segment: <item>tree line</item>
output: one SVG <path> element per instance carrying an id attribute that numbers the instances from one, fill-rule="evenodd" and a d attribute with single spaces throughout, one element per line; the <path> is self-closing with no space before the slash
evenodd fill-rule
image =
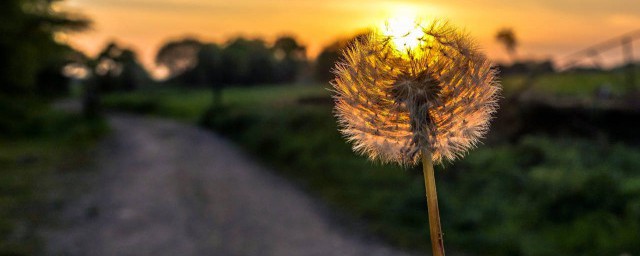
<path id="1" fill-rule="evenodd" d="M 168 72 L 168 82 L 193 86 L 202 86 L 212 84 L 245 85 L 272 83 L 290 83 L 295 81 L 302 70 L 307 68 L 306 47 L 297 42 L 293 36 L 284 36 L 279 38 L 270 46 L 264 41 L 260 39 L 249 39 L 241 37 L 233 39 L 223 45 L 207 42 L 202 42 L 196 39 L 188 38 L 168 42 L 161 47 L 156 56 L 156 64 Z"/>
<path id="2" fill-rule="evenodd" d="M 151 77 L 141 64 L 135 51 L 113 42 L 108 44 L 96 57 L 88 56 L 74 49 L 56 38 L 60 35 L 84 31 L 92 26 L 90 19 L 77 13 L 70 13 L 54 7 L 63 0 L 6 0 L 0 2 L 0 55 L 0 93 L 4 95 L 66 95 L 69 91 L 70 78 L 74 77 L 69 70 L 84 70 L 86 87 L 102 92 L 133 90 L 152 81 Z M 192 87 L 219 86 L 234 86 L 281 83 L 292 83 L 302 80 L 315 80 L 327 83 L 332 77 L 331 70 L 339 59 L 340 52 L 359 35 L 337 40 L 324 48 L 315 60 L 308 59 L 307 47 L 291 35 L 284 35 L 271 42 L 258 38 L 237 37 L 222 43 L 207 42 L 194 38 L 185 38 L 167 41 L 158 51 L 155 58 L 156 65 L 167 73 L 166 83 Z"/>
<path id="3" fill-rule="evenodd" d="M 0 4 L 0 52 L 0 95 L 56 95 L 66 93 L 68 80 L 62 73 L 62 67 L 85 57 L 67 45 L 56 40 L 56 35 L 63 33 L 81 32 L 90 27 L 89 19 L 79 14 L 60 11 L 53 7 L 59 1 L 45 0 L 2 0 Z"/>
<path id="4" fill-rule="evenodd" d="M 135 90 L 145 85 L 156 83 L 142 65 L 135 51 L 112 41 L 95 56 L 89 56 L 72 48 L 60 39 L 72 33 L 80 33 L 91 28 L 91 20 L 81 14 L 66 11 L 58 6 L 63 0 L 0 0 L 0 81 L 0 120 L 7 120 L 6 125 L 0 122 L 0 131 L 8 132 L 11 122 L 18 120 L 28 120 L 34 104 L 42 104 L 55 97 L 70 95 L 70 84 L 81 84 L 85 114 L 89 117 L 100 116 L 100 95 L 106 92 Z M 307 82 L 313 81 L 327 82 L 334 76 L 330 73 L 342 50 L 359 35 L 337 40 L 324 48 L 315 60 L 308 58 L 306 46 L 291 35 L 284 35 L 271 42 L 258 38 L 235 37 L 223 43 L 206 42 L 195 38 L 185 38 L 167 41 L 157 52 L 155 60 L 156 66 L 166 71 L 167 76 L 163 83 L 187 87 L 208 87 L 213 89 L 214 95 L 219 99 L 221 88 L 229 86 L 241 86 L 263 84 Z"/>
<path id="5" fill-rule="evenodd" d="M 340 52 L 354 40 L 363 36 L 363 32 L 350 37 L 339 39 L 323 48 L 316 60 L 310 60 L 307 55 L 307 47 L 291 35 L 280 36 L 271 43 L 259 38 L 251 38 L 239 37 L 231 39 L 224 43 L 207 42 L 191 37 L 168 41 L 161 46 L 155 57 L 155 63 L 158 68 L 162 69 L 166 76 L 164 83 L 180 86 L 191 87 L 205 87 L 244 86 L 261 84 L 292 83 L 302 80 L 314 80 L 327 83 L 333 77 L 332 70 L 339 58 Z M 145 83 L 149 76 L 144 71 L 132 50 L 121 48 L 116 43 L 110 43 L 90 66 L 91 71 L 94 75 L 94 79 L 101 91 L 124 90 L 134 89 L 138 86 Z"/>
<path id="6" fill-rule="evenodd" d="M 84 31 L 91 27 L 90 19 L 77 13 L 66 12 L 54 7 L 64 0 L 5 0 L 0 2 L 0 76 L 0 95 L 63 95 L 69 92 L 70 74 L 63 72 L 74 68 L 85 70 L 85 88 L 101 92 L 133 90 L 152 81 L 148 73 L 141 64 L 135 51 L 111 42 L 95 57 L 87 56 L 56 39 L 58 35 Z M 327 82 L 333 78 L 332 70 L 342 51 L 352 42 L 361 38 L 368 31 L 362 31 L 351 36 L 339 39 L 325 46 L 314 60 L 308 58 L 306 46 L 291 35 L 280 36 L 272 42 L 257 38 L 236 37 L 222 43 L 207 42 L 194 38 L 185 38 L 167 41 L 158 51 L 155 58 L 155 64 L 167 73 L 166 83 L 190 87 L 214 87 L 282 83 L 293 83 L 301 80 Z M 517 41 L 512 30 L 503 28 L 495 37 L 502 43 L 515 63 Z M 501 66 L 504 73 L 521 69 L 524 64 L 517 62 L 511 67 Z"/>
<path id="7" fill-rule="evenodd" d="M 78 70 L 83 70 L 85 88 L 98 92 L 124 91 L 133 90 L 152 81 L 147 71 L 141 64 L 135 51 L 113 42 L 107 44 L 105 48 L 94 57 L 86 55 L 74 49 L 58 39 L 59 36 L 83 31 L 91 27 L 90 19 L 80 14 L 63 11 L 55 6 L 64 0 L 6 0 L 0 2 L 0 56 L 0 95 L 13 95 L 55 96 L 68 94 L 70 81 L 76 76 Z M 190 87 L 214 87 L 282 83 L 294 83 L 301 80 L 313 80 L 326 82 L 333 78 L 331 71 L 339 59 L 340 53 L 349 43 L 359 37 L 362 33 L 350 37 L 337 40 L 324 48 L 314 61 L 307 56 L 307 47 L 293 36 L 284 34 L 271 43 L 259 38 L 236 37 L 222 43 L 207 42 L 194 38 L 185 38 L 167 41 L 158 51 L 155 58 L 156 66 L 166 71 L 167 76 L 166 83 Z"/>

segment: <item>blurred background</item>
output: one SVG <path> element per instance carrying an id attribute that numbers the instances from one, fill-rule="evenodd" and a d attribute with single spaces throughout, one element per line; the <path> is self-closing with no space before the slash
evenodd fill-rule
<path id="1" fill-rule="evenodd" d="M 373 163 L 355 154 L 337 131 L 330 90 L 331 71 L 344 48 L 387 18 L 412 16 L 445 18 L 468 33 L 496 65 L 504 88 L 499 111 L 483 144 L 460 160 L 435 167 L 446 247 L 463 255 L 640 255 L 640 136 L 636 133 L 640 127 L 640 4 L 633 0 L 481 1 L 444 0 L 420 1 L 355 0 L 301 1 L 257 0 L 226 1 L 208 0 L 5 0 L 0 5 L 0 255 L 48 254 L 41 230 L 58 225 L 57 214 L 73 198 L 98 188 L 74 177 L 91 175 L 101 168 L 95 152 L 107 146 L 103 141 L 119 132 L 110 122 L 113 113 L 130 113 L 133 119 L 153 116 L 203 128 L 230 139 L 255 160 L 318 200 L 337 216 L 359 223 L 357 231 L 371 235 L 397 249 L 424 254 L 430 251 L 421 167 L 409 168 Z M 89 207 L 86 216 L 94 218 L 100 210 Z M 68 188 L 86 186 L 85 190 L 68 192 Z"/>

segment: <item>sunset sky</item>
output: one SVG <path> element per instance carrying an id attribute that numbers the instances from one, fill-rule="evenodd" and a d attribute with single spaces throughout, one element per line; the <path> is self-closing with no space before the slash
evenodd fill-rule
<path id="1" fill-rule="evenodd" d="M 288 34 L 294 35 L 309 48 L 309 55 L 314 57 L 323 46 L 342 36 L 346 36 L 361 29 L 379 24 L 385 18 L 412 13 L 425 17 L 446 18 L 472 35 L 491 58 L 498 60 L 506 59 L 505 51 L 494 39 L 495 32 L 504 26 L 513 28 L 521 44 L 518 49 L 519 55 L 540 58 L 549 57 L 558 58 L 599 42 L 640 28 L 640 3 L 636 0 L 486 0 L 482 1 L 458 0 L 406 1 L 372 0 L 135 0 L 66 0 L 63 5 L 63 9 L 81 12 L 94 20 L 92 31 L 70 36 L 65 39 L 75 47 L 91 55 L 96 54 L 111 39 L 138 51 L 146 67 L 152 69 L 155 52 L 166 40 L 192 36 L 221 43 L 231 37 L 237 36 L 260 37 L 272 41 L 277 35 Z"/>

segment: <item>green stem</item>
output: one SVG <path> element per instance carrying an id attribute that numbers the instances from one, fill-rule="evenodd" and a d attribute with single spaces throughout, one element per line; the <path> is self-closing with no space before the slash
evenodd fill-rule
<path id="1" fill-rule="evenodd" d="M 441 228 L 439 213 L 435 178 L 431 154 L 428 149 L 424 149 L 422 153 L 422 160 L 424 177 L 427 201 L 429 220 L 430 233 L 433 255 L 436 256 L 444 256 L 445 254 L 444 250 L 443 235 Z"/>

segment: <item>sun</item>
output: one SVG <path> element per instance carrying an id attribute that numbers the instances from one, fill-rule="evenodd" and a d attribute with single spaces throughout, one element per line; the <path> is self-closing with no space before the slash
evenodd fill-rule
<path id="1" fill-rule="evenodd" d="M 388 19 L 384 22 L 380 30 L 383 35 L 391 38 L 392 43 L 396 49 L 404 52 L 407 51 L 416 49 L 423 41 L 425 34 L 416 16 L 409 13 L 402 12 L 397 14 L 396 16 Z"/>

